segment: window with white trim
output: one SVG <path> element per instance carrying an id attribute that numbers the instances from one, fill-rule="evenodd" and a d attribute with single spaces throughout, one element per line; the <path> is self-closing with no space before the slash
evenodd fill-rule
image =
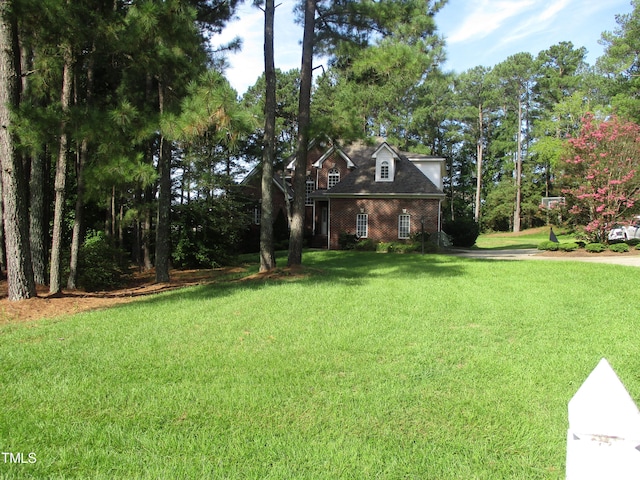
<path id="1" fill-rule="evenodd" d="M 314 182 L 312 177 L 308 176 L 306 180 L 305 189 L 305 205 L 308 206 L 313 205 L 313 201 L 311 198 L 311 194 L 314 192 L 315 188 L 315 182 Z"/>
<path id="2" fill-rule="evenodd" d="M 336 185 L 340 180 L 340 173 L 338 169 L 336 168 L 332 168 L 328 173 L 328 185 L 327 185 L 329 189 Z"/>
<path id="3" fill-rule="evenodd" d="M 368 238 L 368 214 L 360 213 L 362 214 L 357 214 L 356 223 L 356 236 L 360 238 Z"/>
<path id="4" fill-rule="evenodd" d="M 393 150 L 385 143 L 380 146 L 372 156 L 376 163 L 375 176 L 375 182 L 393 182 L 395 177 L 396 164 L 397 156 Z"/>
<path id="5" fill-rule="evenodd" d="M 398 218 L 398 239 L 406 239 L 410 238 L 410 214 L 401 214 Z"/>
<path id="6" fill-rule="evenodd" d="M 383 180 L 389 180 L 390 170 L 389 162 L 385 160 L 381 162 L 380 167 L 380 179 Z"/>

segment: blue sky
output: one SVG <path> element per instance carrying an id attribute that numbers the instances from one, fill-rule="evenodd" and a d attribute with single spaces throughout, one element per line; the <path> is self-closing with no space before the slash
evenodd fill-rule
<path id="1" fill-rule="evenodd" d="M 571 41 L 575 47 L 586 47 L 588 51 L 587 61 L 591 64 L 604 52 L 599 42 L 602 32 L 615 30 L 616 26 L 615 14 L 631 13 L 632 9 L 631 0 L 449 0 L 448 4 L 436 15 L 437 30 L 446 38 L 447 62 L 443 68 L 460 72 L 479 65 L 490 67 L 517 53 L 527 51 L 534 55 L 562 41 Z M 263 12 L 247 3 L 238 12 L 238 20 L 230 24 L 221 35 L 215 38 L 214 42 L 219 44 L 239 35 L 243 40 L 243 51 L 229 56 L 230 67 L 225 73 L 235 89 L 241 94 L 256 81 L 263 71 Z M 300 66 L 302 27 L 293 23 L 292 10 L 296 0 L 281 0 L 276 12 L 275 39 L 276 67 L 286 71 Z"/>

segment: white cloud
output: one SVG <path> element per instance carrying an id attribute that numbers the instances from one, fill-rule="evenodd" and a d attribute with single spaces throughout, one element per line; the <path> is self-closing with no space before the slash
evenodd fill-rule
<path id="1" fill-rule="evenodd" d="M 463 19 L 461 24 L 447 36 L 447 42 L 451 44 L 463 42 L 479 38 L 483 38 L 491 34 L 503 26 L 507 20 L 511 19 L 525 12 L 535 5 L 535 0 L 529 0 L 511 1 L 507 0 L 484 0 L 475 4 L 475 8 Z"/>
<path id="2" fill-rule="evenodd" d="M 505 29 L 505 35 L 501 36 L 500 40 L 497 46 L 508 45 L 532 36 L 546 32 L 548 35 L 553 31 L 566 25 L 557 24 L 558 20 L 562 22 L 567 18 L 562 16 L 563 11 L 572 3 L 572 0 L 554 0 L 545 2 L 546 6 L 539 14 L 531 15 L 528 14 L 516 20 L 513 25 Z"/>
<path id="3" fill-rule="evenodd" d="M 505 60 L 510 56 L 519 52 L 529 52 L 534 56 L 553 45 L 569 40 L 577 48 L 586 46 L 587 52 L 586 61 L 592 65 L 603 50 L 598 42 L 603 31 L 615 29 L 615 15 L 628 13 L 633 9 L 629 0 L 535 0 L 535 4 L 528 8 L 523 8 L 520 15 L 512 16 L 502 22 L 499 28 L 482 36 L 471 37 L 463 42 L 452 43 L 447 39 L 447 68 L 461 72 L 478 65 L 492 66 Z M 467 11 L 475 6 L 465 8 L 465 3 L 472 3 L 474 0 L 450 0 L 436 19 L 446 38 L 452 38 L 451 32 L 458 32 L 461 24 L 460 11 Z M 491 0 L 482 0 L 481 8 L 495 12 L 495 2 Z"/>
<path id="4" fill-rule="evenodd" d="M 620 13 L 629 13 L 632 9 L 628 0 L 450 0 L 436 17 L 439 31 L 446 37 L 448 62 L 447 67 L 459 72 L 478 65 L 492 66 L 519 52 L 528 51 L 534 55 L 562 41 L 570 41 L 577 47 L 587 47 L 590 56 L 587 60 L 592 63 L 602 50 L 598 43 L 601 32 L 616 29 L 614 15 Z M 239 19 L 227 26 L 222 34 L 214 37 L 214 44 L 220 45 L 240 35 L 244 41 L 242 52 L 227 56 L 230 67 L 226 72 L 227 77 L 238 93 L 243 94 L 263 72 L 263 37 L 264 19 L 262 11 L 245 2 L 238 11 Z M 292 10 L 298 0 L 279 0 L 282 4 L 276 9 L 275 41 L 276 67 L 285 71 L 300 67 L 302 27 L 294 23 Z M 316 58 L 313 62 L 317 65 L 323 59 Z"/>
<path id="5" fill-rule="evenodd" d="M 551 21 L 555 20 L 560 13 L 564 9 L 571 4 L 572 0 L 555 0 L 557 1 L 552 1 L 538 17 L 538 21 Z"/>

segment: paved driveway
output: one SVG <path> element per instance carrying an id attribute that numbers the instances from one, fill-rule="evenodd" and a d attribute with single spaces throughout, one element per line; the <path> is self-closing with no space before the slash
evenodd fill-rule
<path id="1" fill-rule="evenodd" d="M 452 255 L 470 258 L 488 259 L 497 260 L 531 260 L 554 261 L 575 261 L 595 263 L 601 263 L 640 267 L 640 254 L 636 255 L 622 255 L 618 256 L 612 255 L 585 254 L 584 256 L 549 256 L 543 255 L 541 251 L 534 249 L 516 249 L 494 250 L 475 250 L 453 249 L 448 252 Z"/>

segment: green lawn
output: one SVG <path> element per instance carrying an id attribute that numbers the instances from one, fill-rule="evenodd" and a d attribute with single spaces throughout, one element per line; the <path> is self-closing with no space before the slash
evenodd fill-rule
<path id="1" fill-rule="evenodd" d="M 476 260 L 436 255 L 388 255 L 360 252 L 311 252 L 303 258 L 310 276 L 300 279 L 220 283 L 172 292 L 104 311 L 0 327 L 0 448 L 5 452 L 35 453 L 36 464 L 0 463 L 0 478 L 93 478 L 368 479 L 373 478 L 458 479 L 564 479 L 568 401 L 603 356 L 609 360 L 637 402 L 640 398 L 640 377 L 638 297 L 640 275 L 630 267 L 569 262 Z"/>
<path id="2" fill-rule="evenodd" d="M 507 232 L 499 232 L 480 235 L 476 242 L 476 247 L 482 249 L 515 249 L 536 248 L 542 241 L 549 240 L 550 234 L 550 227 L 539 227 L 541 228 L 529 229 L 517 233 Z M 571 242 L 575 241 L 575 235 L 565 233 L 563 228 L 553 227 L 554 233 L 560 242 Z"/>

